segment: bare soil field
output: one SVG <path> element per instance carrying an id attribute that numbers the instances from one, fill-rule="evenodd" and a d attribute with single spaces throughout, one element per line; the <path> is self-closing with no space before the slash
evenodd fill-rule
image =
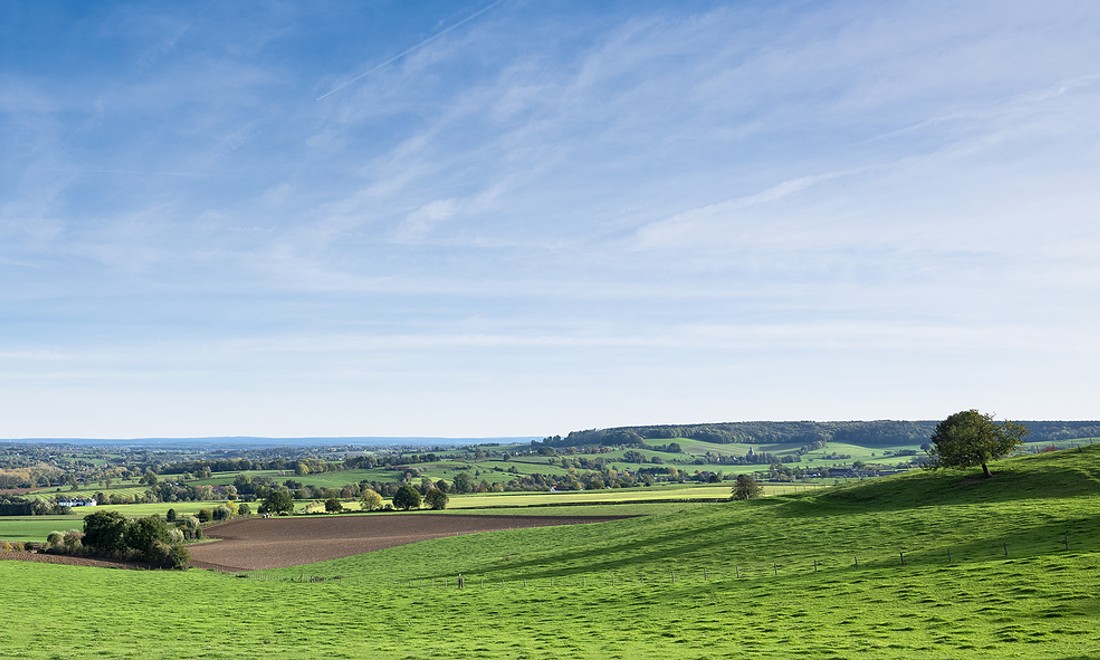
<path id="1" fill-rule="evenodd" d="M 191 546 L 192 566 L 232 572 L 292 566 L 339 558 L 433 538 L 508 529 L 598 522 L 617 519 L 621 517 L 562 517 L 540 516 L 435 515 L 429 514 L 409 515 L 382 514 L 378 515 L 239 519 L 207 529 L 206 536 L 219 541 Z"/>

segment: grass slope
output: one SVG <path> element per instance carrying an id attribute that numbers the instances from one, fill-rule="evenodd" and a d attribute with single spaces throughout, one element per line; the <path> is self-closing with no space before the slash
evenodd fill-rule
<path id="1" fill-rule="evenodd" d="M 198 571 L 185 573 L 137 572 L 0 562 L 0 582 L 6 586 L 0 610 L 22 625 L 0 628 L 0 655 L 31 657 L 408 657 L 727 657 L 737 655 L 778 658 L 801 654 L 816 657 L 1097 657 L 1100 649 L 1100 446 L 1001 462 L 993 480 L 979 482 L 960 474 L 917 473 L 848 487 L 748 502 L 690 506 L 671 514 L 574 527 L 532 529 L 441 539 L 304 567 L 252 573 L 243 579 Z M 467 589 L 455 588 L 455 575 L 465 574 Z"/>

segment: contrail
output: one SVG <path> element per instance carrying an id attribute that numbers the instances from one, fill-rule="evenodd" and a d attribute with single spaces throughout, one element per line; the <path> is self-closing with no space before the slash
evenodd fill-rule
<path id="1" fill-rule="evenodd" d="M 316 98 L 315 103 L 343 89 L 369 75 L 387 66 L 429 43 L 441 37 L 487 12 L 504 1 L 498 0 L 462 20 L 419 42 L 396 55 Z"/>

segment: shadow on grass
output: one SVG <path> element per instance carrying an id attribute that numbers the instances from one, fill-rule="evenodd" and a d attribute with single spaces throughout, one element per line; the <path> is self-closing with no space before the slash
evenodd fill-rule
<path id="1" fill-rule="evenodd" d="M 1010 459 L 992 464 L 993 478 L 983 479 L 978 471 L 919 472 L 843 486 L 822 492 L 784 498 L 786 505 L 775 512 L 778 517 L 796 517 L 844 515 L 853 511 L 887 511 L 948 504 L 994 503 L 1030 499 L 1086 497 L 1100 493 L 1100 445 L 1064 450 L 1048 454 Z"/>
<path id="2" fill-rule="evenodd" d="M 525 569 L 540 569 L 522 575 L 527 578 L 553 577 L 615 570 L 630 566 L 635 567 L 641 563 L 673 558 L 711 547 L 716 543 L 715 534 L 730 531 L 730 524 L 724 523 L 695 527 L 656 534 L 649 532 L 644 541 L 633 539 L 610 545 L 586 545 L 573 551 L 554 554 L 546 557 L 520 561 L 504 561 L 490 564 L 479 570 L 479 574 L 490 575 L 521 572 Z M 591 561 L 594 556 L 617 556 L 613 559 Z M 563 566 L 578 561 L 584 561 L 583 565 Z M 425 577 L 448 577 L 449 573 Z"/>

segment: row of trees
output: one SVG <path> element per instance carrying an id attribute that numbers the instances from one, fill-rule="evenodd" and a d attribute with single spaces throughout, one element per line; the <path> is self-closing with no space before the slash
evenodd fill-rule
<path id="1" fill-rule="evenodd" d="M 824 422 L 809 421 L 787 422 L 735 422 L 706 424 L 641 426 L 573 431 L 565 437 L 553 436 L 532 444 L 537 448 L 544 446 L 559 447 L 590 445 L 639 445 L 652 440 L 684 438 L 720 443 L 797 443 L 805 445 L 830 441 L 871 446 L 916 445 L 927 441 L 938 425 L 933 421 L 877 420 Z M 1037 440 L 1061 441 L 1065 439 L 1100 436 L 1100 421 L 1028 421 L 1012 423 Z"/>

